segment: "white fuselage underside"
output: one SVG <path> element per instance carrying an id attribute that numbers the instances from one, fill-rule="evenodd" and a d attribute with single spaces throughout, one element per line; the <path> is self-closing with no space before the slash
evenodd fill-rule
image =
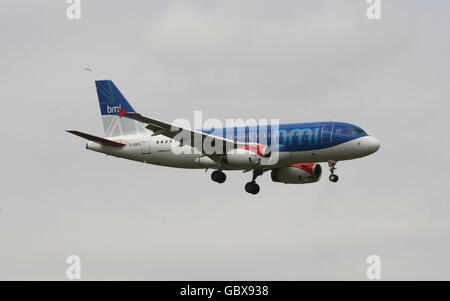
<path id="1" fill-rule="evenodd" d="M 104 146 L 91 141 L 87 143 L 86 148 L 98 152 L 118 157 L 156 165 L 180 168 L 197 169 L 214 168 L 218 168 L 218 164 L 208 157 L 203 155 L 191 147 L 186 145 L 180 147 L 178 143 L 163 136 L 152 136 L 148 134 L 138 134 L 129 136 L 115 137 L 114 140 L 123 142 L 127 145 L 123 147 L 116 147 Z M 278 152 L 273 149 L 271 157 L 261 168 L 274 168 L 296 163 L 325 162 L 332 160 L 338 161 L 354 159 L 366 156 L 376 151 L 373 146 L 373 140 L 375 139 L 370 136 L 364 136 L 332 147 L 306 151 L 288 152 Z M 249 167 L 227 165 L 223 165 L 221 169 L 228 170 L 244 170 Z"/>

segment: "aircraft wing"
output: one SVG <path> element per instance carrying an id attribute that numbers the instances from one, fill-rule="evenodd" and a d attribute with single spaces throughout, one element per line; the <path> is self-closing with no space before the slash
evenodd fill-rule
<path id="1" fill-rule="evenodd" d="M 184 145 L 188 145 L 202 152 L 215 161 L 219 160 L 221 155 L 226 154 L 228 150 L 239 148 L 248 148 L 251 143 L 246 143 L 236 142 L 232 140 L 217 136 L 190 129 L 186 129 L 154 119 L 143 116 L 141 114 L 133 112 L 127 112 L 120 109 L 120 117 L 125 116 L 147 124 L 146 128 L 154 132 L 152 135 L 163 135 L 167 137 L 178 141 Z M 219 142 L 223 147 L 221 154 L 211 153 L 206 154 L 203 149 L 204 141 L 209 138 L 209 145 L 218 145 Z"/>

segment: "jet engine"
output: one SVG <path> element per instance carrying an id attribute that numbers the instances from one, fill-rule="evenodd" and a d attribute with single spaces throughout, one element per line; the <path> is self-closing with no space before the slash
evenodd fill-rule
<path id="1" fill-rule="evenodd" d="M 278 168 L 272 170 L 271 175 L 272 181 L 277 182 L 288 184 L 297 184 L 314 183 L 320 180 L 322 173 L 322 169 L 320 164 L 312 163 L 299 163 L 301 164 L 296 164 L 286 167 Z"/>

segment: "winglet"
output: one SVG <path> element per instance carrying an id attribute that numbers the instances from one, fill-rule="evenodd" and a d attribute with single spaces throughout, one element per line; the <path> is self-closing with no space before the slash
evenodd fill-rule
<path id="1" fill-rule="evenodd" d="M 126 116 L 127 112 L 119 108 L 119 113 L 120 111 L 119 118 L 122 118 L 125 114 Z"/>

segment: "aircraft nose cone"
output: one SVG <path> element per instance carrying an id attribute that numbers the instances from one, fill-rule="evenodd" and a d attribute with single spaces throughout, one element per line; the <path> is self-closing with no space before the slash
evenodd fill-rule
<path id="1" fill-rule="evenodd" d="M 366 139 L 365 143 L 369 153 L 371 154 L 374 153 L 379 150 L 380 146 L 380 145 L 379 141 L 375 138 L 371 136 L 367 136 Z"/>

